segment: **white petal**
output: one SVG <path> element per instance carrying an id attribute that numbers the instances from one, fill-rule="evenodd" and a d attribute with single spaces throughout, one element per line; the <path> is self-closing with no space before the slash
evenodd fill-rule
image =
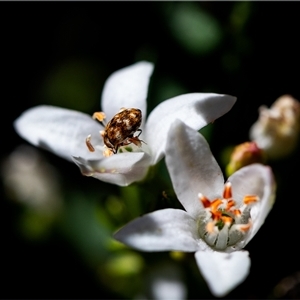
<path id="1" fill-rule="evenodd" d="M 134 298 L 139 300 L 143 299 L 168 300 L 183 300 L 187 299 L 187 288 L 184 282 L 183 277 L 182 270 L 179 265 L 175 262 L 171 262 L 167 261 L 162 262 L 158 261 L 157 265 L 151 265 L 150 270 L 146 275 L 144 289 L 144 295 L 140 295 Z"/>
<path id="2" fill-rule="evenodd" d="M 99 157 L 99 153 L 91 153 L 88 149 L 85 143 L 86 137 L 91 133 L 94 144 L 103 144 L 99 132 L 103 127 L 88 115 L 77 111 L 51 106 L 37 106 L 26 111 L 14 122 L 14 126 L 19 135 L 34 145 L 48 150 L 66 159 L 71 161 L 73 155 L 88 158 Z"/>
<path id="3" fill-rule="evenodd" d="M 154 164 L 161 159 L 165 151 L 166 140 L 168 131 L 172 122 L 176 119 L 180 119 L 193 129 L 198 130 L 221 116 L 230 110 L 236 101 L 236 98 L 231 96 L 225 95 L 205 93 L 192 93 L 190 94 L 181 95 L 165 101 L 159 104 L 149 115 L 146 125 L 146 132 L 145 141 L 149 144 L 152 149 L 153 157 L 153 164 Z"/>
<path id="4" fill-rule="evenodd" d="M 147 105 L 146 101 L 147 97 L 149 81 L 153 71 L 153 64 L 145 61 L 141 61 L 128 67 L 124 68 L 113 73 L 107 80 L 104 86 L 102 97 L 101 108 L 106 115 L 108 122 L 122 107 L 129 108 L 137 108 L 141 110 L 144 118 L 146 117 L 146 111 Z"/>
<path id="5" fill-rule="evenodd" d="M 179 120 L 176 120 L 171 126 L 167 140 L 166 153 L 166 163 L 173 185 L 174 189 L 179 200 L 190 215 L 196 218 L 203 209 L 203 207 L 198 198 L 199 192 L 211 200 L 222 195 L 224 183 L 222 172 L 211 152 L 208 144 L 202 135 Z"/>
<path id="6" fill-rule="evenodd" d="M 246 251 L 238 251 L 230 253 L 216 252 L 209 252 L 199 251 L 195 253 L 195 257 L 199 268 L 201 272 L 209 287 L 212 294 L 217 297 L 223 297 L 231 291 L 237 286 L 244 281 L 249 273 L 250 267 L 251 261 L 250 263 L 249 253 Z"/>
<path id="7" fill-rule="evenodd" d="M 106 182 L 114 184 L 121 186 L 126 186 L 136 181 L 142 180 L 145 176 L 148 170 L 150 163 L 150 157 L 148 154 L 141 152 L 135 153 L 122 153 L 118 154 L 105 158 L 97 160 L 86 160 L 80 157 L 73 157 L 74 162 L 78 165 L 81 170 L 82 174 L 86 176 L 91 176 L 100 180 Z"/>
<path id="8" fill-rule="evenodd" d="M 276 186 L 274 177 L 272 171 L 270 167 L 259 164 L 254 164 L 241 168 L 230 177 L 227 179 L 232 183 L 233 199 L 240 203 L 245 195 L 259 195 L 259 201 L 251 207 L 251 216 L 253 224 L 250 233 L 246 239 L 244 246 L 248 243 L 257 232 L 265 220 L 274 203 L 275 197 L 275 192 Z"/>
<path id="9" fill-rule="evenodd" d="M 192 252 L 199 249 L 197 242 L 198 236 L 197 229 L 197 225 L 194 219 L 188 215 L 185 211 L 177 209 L 163 209 L 147 214 L 132 221 L 119 230 L 114 236 L 118 240 L 131 247 L 145 251 L 168 251 L 175 250 L 179 251 Z"/>

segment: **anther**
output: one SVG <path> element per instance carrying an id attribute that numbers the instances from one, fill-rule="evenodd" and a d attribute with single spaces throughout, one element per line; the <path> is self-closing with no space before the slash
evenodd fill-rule
<path id="1" fill-rule="evenodd" d="M 259 200 L 258 196 L 254 195 L 246 195 L 245 197 L 244 195 L 243 202 L 244 204 L 248 205 L 252 203 L 257 202 Z"/>
<path id="2" fill-rule="evenodd" d="M 208 198 L 207 198 L 201 193 L 199 193 L 198 196 L 199 200 L 201 201 L 204 207 L 205 208 L 206 208 L 210 207 L 211 203 Z"/>
<path id="3" fill-rule="evenodd" d="M 248 224 L 239 225 L 239 230 L 243 232 L 247 232 L 251 227 L 252 224 L 251 219 Z"/>
<path id="4" fill-rule="evenodd" d="M 216 199 L 210 203 L 210 205 L 212 212 L 216 212 L 221 204 L 223 203 L 221 199 Z"/>
<path id="5" fill-rule="evenodd" d="M 235 206 L 235 201 L 231 199 L 231 201 L 230 199 L 227 203 L 226 210 L 228 210 L 232 207 Z"/>
<path id="6" fill-rule="evenodd" d="M 215 232 L 216 228 L 215 227 L 215 222 L 208 222 L 206 225 L 206 231 L 210 234 L 214 232 Z"/>
<path id="7" fill-rule="evenodd" d="M 104 157 L 108 157 L 114 154 L 112 150 L 106 147 L 104 147 L 103 154 Z"/>
<path id="8" fill-rule="evenodd" d="M 232 224 L 233 220 L 231 217 L 226 216 L 222 216 L 221 218 L 224 223 L 224 224 L 228 226 Z"/>
<path id="9" fill-rule="evenodd" d="M 241 211 L 238 209 L 236 209 L 232 211 L 233 213 L 236 217 L 240 217 L 241 215 Z"/>
<path id="10" fill-rule="evenodd" d="M 90 152 L 94 152 L 95 150 L 91 143 L 91 135 L 87 135 L 89 136 L 86 138 L 86 145 L 88 149 Z"/>
<path id="11" fill-rule="evenodd" d="M 224 199 L 228 199 L 232 198 L 232 192 L 231 183 L 229 182 L 227 182 L 224 187 L 223 196 Z"/>
<path id="12" fill-rule="evenodd" d="M 106 117 L 105 113 L 101 112 L 95 112 L 92 117 L 92 118 L 97 120 L 102 123 L 103 123 L 103 122 Z"/>

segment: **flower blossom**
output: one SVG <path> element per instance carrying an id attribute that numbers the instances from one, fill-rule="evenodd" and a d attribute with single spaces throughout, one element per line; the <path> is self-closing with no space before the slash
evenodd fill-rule
<path id="1" fill-rule="evenodd" d="M 280 159 L 292 153 L 296 148 L 299 142 L 300 132 L 300 102 L 291 96 L 289 95 L 284 95 L 280 97 L 268 108 L 264 105 L 259 108 L 259 118 L 252 126 L 249 133 L 251 140 L 256 142 L 259 148 L 263 150 L 269 159 L 274 159 L 272 160 Z"/>
<path id="2" fill-rule="evenodd" d="M 104 126 L 89 115 L 73 110 L 58 107 L 42 105 L 27 110 L 15 121 L 14 126 L 19 135 L 34 145 L 48 150 L 63 158 L 74 162 L 80 169 L 83 175 L 91 176 L 103 181 L 122 186 L 128 185 L 135 181 L 142 180 L 146 174 L 149 166 L 156 164 L 164 155 L 167 137 L 170 125 L 177 118 L 197 130 L 229 111 L 236 101 L 235 97 L 210 93 L 191 93 L 177 96 L 161 103 L 151 112 L 146 121 L 146 101 L 150 77 L 153 71 L 153 64 L 145 61 L 141 61 L 130 66 L 114 72 L 107 80 L 103 88 L 101 107 L 103 111 L 94 114 L 98 119 L 102 118 L 109 121 L 123 108 L 132 108 L 140 110 L 142 115 L 140 140 L 130 132 L 129 137 L 134 141 L 130 144 L 124 142 L 119 148 L 119 152 L 108 157 L 102 153 L 107 153 L 102 138 Z"/>
<path id="3" fill-rule="evenodd" d="M 249 272 L 250 266 L 249 253 L 243 249 L 257 232 L 267 216 L 273 204 L 275 197 L 275 184 L 270 167 L 259 164 L 254 164 L 243 167 L 229 177 L 225 184 L 221 170 L 211 152 L 208 144 L 201 134 L 180 121 L 176 120 L 171 127 L 168 136 L 166 150 L 166 162 L 176 195 L 183 206 L 185 210 L 168 208 L 149 213 L 132 221 L 115 233 L 114 237 L 125 244 L 139 250 L 146 251 L 172 251 L 195 252 L 195 258 L 198 266 L 212 293 L 219 297 L 224 296 L 244 280 Z"/>

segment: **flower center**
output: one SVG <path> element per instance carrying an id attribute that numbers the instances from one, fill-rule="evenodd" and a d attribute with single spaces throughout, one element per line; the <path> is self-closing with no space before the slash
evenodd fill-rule
<path id="1" fill-rule="evenodd" d="M 252 225 L 250 212 L 252 205 L 260 199 L 255 195 L 245 195 L 242 203 L 238 209 L 236 203 L 232 197 L 232 192 L 231 183 L 227 182 L 225 185 L 223 195 L 223 199 L 218 198 L 211 201 L 199 192 L 199 198 L 205 208 L 205 212 L 199 217 L 199 233 L 202 239 L 211 247 L 216 250 L 224 250 L 228 247 L 236 245 L 239 241 L 243 240 Z"/>

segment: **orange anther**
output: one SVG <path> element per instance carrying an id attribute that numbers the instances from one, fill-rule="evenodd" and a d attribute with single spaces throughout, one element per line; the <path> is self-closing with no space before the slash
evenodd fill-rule
<path id="1" fill-rule="evenodd" d="M 211 211 L 212 217 L 212 218 L 214 221 L 218 221 L 222 216 L 222 212 L 217 210 L 213 211 Z"/>
<path id="2" fill-rule="evenodd" d="M 210 205 L 212 212 L 216 212 L 217 211 L 219 206 L 222 204 L 222 200 L 220 199 L 217 199 L 213 200 L 210 204 Z"/>
<path id="3" fill-rule="evenodd" d="M 230 199 L 227 203 L 226 210 L 228 210 L 233 206 L 235 205 L 235 201 L 231 199 L 231 201 Z"/>
<path id="4" fill-rule="evenodd" d="M 243 200 L 244 204 L 248 205 L 249 204 L 254 203 L 252 202 L 257 202 L 259 198 L 257 197 L 259 196 L 253 195 L 246 195 Z"/>
<path id="5" fill-rule="evenodd" d="M 215 228 L 215 223 L 213 222 L 208 222 L 206 225 L 206 231 L 211 234 L 212 233 L 214 232 Z"/>
<path id="6" fill-rule="evenodd" d="M 236 209 L 232 211 L 234 215 L 240 217 L 241 215 L 241 211 L 238 209 Z"/>
<path id="7" fill-rule="evenodd" d="M 223 198 L 228 199 L 232 198 L 232 192 L 231 183 L 229 182 L 227 182 L 224 187 L 223 196 Z"/>
<path id="8" fill-rule="evenodd" d="M 199 193 L 198 195 L 199 199 L 202 203 L 204 207 L 205 208 L 210 207 L 211 203 L 208 198 L 206 198 L 203 194 Z"/>
<path id="9" fill-rule="evenodd" d="M 99 122 L 103 122 L 103 121 L 106 117 L 106 115 L 102 112 L 95 112 L 92 117 L 94 119 L 98 120 Z"/>
<path id="10" fill-rule="evenodd" d="M 232 223 L 233 219 L 230 217 L 226 216 L 222 216 L 221 218 L 223 222 L 227 225 L 233 224 Z"/>
<path id="11" fill-rule="evenodd" d="M 251 223 L 250 221 L 248 224 L 242 225 L 239 227 L 240 230 L 244 232 L 246 232 L 250 229 L 252 224 Z"/>

